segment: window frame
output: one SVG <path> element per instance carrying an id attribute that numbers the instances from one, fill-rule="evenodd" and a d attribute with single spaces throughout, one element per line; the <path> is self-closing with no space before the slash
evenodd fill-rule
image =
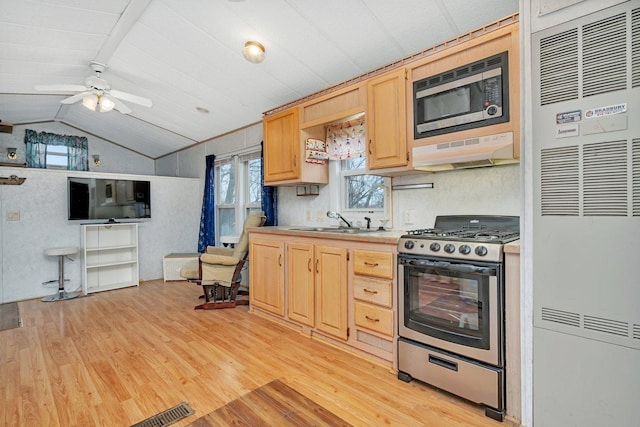
<path id="1" fill-rule="evenodd" d="M 220 245 L 220 238 L 223 237 L 220 231 L 219 213 L 221 209 L 233 209 L 235 221 L 234 231 L 233 235 L 237 237 L 241 235 L 244 222 L 249 213 L 255 210 L 261 210 L 262 206 L 262 192 L 260 188 L 258 201 L 250 202 L 250 189 L 249 187 L 251 183 L 249 162 L 257 160 L 261 161 L 261 150 L 259 148 L 241 153 L 230 154 L 215 160 L 215 198 L 216 202 L 215 207 L 215 231 L 216 245 Z M 235 189 L 234 203 L 218 203 L 221 199 L 220 192 L 221 188 L 220 181 L 220 167 L 229 163 L 233 163 L 233 168 L 235 175 L 234 183 Z M 258 170 L 260 177 L 262 172 Z"/>

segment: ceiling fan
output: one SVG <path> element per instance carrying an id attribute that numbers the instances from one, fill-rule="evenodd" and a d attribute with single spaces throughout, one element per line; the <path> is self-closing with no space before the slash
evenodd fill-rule
<path id="1" fill-rule="evenodd" d="M 39 91 L 56 92 L 80 92 L 61 101 L 62 104 L 71 104 L 82 101 L 83 106 L 94 111 L 106 112 L 114 109 L 123 114 L 128 114 L 133 111 L 120 100 L 122 100 L 148 107 L 152 107 L 152 101 L 149 99 L 117 90 L 112 90 L 107 80 L 100 77 L 101 73 L 105 71 L 107 65 L 91 60 L 90 65 L 96 75 L 85 78 L 85 85 L 62 84 L 56 85 L 38 85 L 34 88 Z"/>

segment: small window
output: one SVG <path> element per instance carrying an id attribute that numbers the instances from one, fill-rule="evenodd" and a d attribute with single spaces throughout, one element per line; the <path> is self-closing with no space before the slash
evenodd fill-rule
<path id="1" fill-rule="evenodd" d="M 388 179 L 380 176 L 365 174 L 366 164 L 366 158 L 356 158 L 342 161 L 343 191 L 344 196 L 343 203 L 343 210 L 372 211 L 385 211 L 387 204 L 385 187 Z"/>
<path id="2" fill-rule="evenodd" d="M 46 151 L 46 168 L 63 169 L 68 169 L 68 147 L 60 145 L 48 145 Z"/>

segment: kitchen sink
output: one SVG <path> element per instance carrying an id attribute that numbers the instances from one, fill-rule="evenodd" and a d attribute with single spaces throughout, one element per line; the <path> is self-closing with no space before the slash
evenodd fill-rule
<path id="1" fill-rule="evenodd" d="M 304 231 L 325 232 L 336 233 L 355 234 L 359 234 L 377 231 L 376 229 L 363 229 L 357 228 L 335 227 L 294 227 L 289 230 Z"/>

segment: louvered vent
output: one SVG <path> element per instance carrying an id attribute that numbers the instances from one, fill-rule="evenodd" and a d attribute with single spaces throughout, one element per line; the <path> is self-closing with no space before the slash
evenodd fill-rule
<path id="1" fill-rule="evenodd" d="M 635 339 L 640 340 L 640 324 L 633 324 L 632 331 L 632 338 Z"/>
<path id="2" fill-rule="evenodd" d="M 632 17 L 632 31 L 631 52 L 632 74 L 632 87 L 640 87 L 640 8 L 633 10 L 631 15 Z"/>
<path id="3" fill-rule="evenodd" d="M 579 152 L 577 146 L 548 149 L 541 150 L 541 205 L 542 215 L 579 215 Z"/>
<path id="4" fill-rule="evenodd" d="M 632 197 L 633 195 L 632 208 L 633 216 L 640 216 L 640 138 L 632 140 Z"/>
<path id="5" fill-rule="evenodd" d="M 626 216 L 628 210 L 626 141 L 616 141 L 604 143 L 585 144 L 583 150 L 583 178 L 584 206 L 583 215 L 588 216 Z"/>
<path id="6" fill-rule="evenodd" d="M 554 103 L 578 98 L 578 36 L 577 29 L 574 29 L 541 39 L 540 44 L 540 89 L 541 105 L 546 105 Z"/>
<path id="7" fill-rule="evenodd" d="M 626 89 L 627 75 L 627 64 L 626 13 L 623 13 L 583 26 L 583 97 Z"/>
<path id="8" fill-rule="evenodd" d="M 584 315 L 584 329 L 586 329 L 600 332 L 624 337 L 628 337 L 628 332 L 629 326 L 627 322 L 613 320 L 611 319 L 599 318 L 594 316 Z"/>
<path id="9" fill-rule="evenodd" d="M 541 316 L 542 320 L 558 323 L 569 326 L 580 327 L 580 316 L 578 313 L 574 313 L 560 310 L 543 307 L 541 312 Z"/>

